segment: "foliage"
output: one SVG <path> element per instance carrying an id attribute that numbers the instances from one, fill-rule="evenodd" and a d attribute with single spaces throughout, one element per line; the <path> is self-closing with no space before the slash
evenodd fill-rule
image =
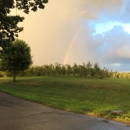
<path id="1" fill-rule="evenodd" d="M 67 64 L 65 65 L 57 63 L 53 65 L 54 64 L 39 66 L 32 66 L 27 70 L 23 72 L 20 73 L 19 76 L 67 76 L 84 77 L 89 77 L 89 78 L 93 77 L 102 78 L 109 77 L 111 76 L 111 72 L 110 72 L 105 68 L 102 69 L 100 68 L 98 63 L 93 64 L 89 62 L 87 64 L 83 63 L 83 65 L 77 65 L 76 63 L 73 65 L 72 66 Z"/>
<path id="2" fill-rule="evenodd" d="M 23 10 L 23 12 L 27 13 L 27 14 L 31 11 L 29 10 L 36 11 L 37 11 L 38 8 L 42 9 L 44 8 L 44 4 L 48 2 L 48 0 L 0 0 L 0 47 L 4 48 L 4 47 L 8 46 L 9 43 L 13 41 L 15 36 L 18 37 L 18 33 L 22 31 L 23 29 L 22 27 L 18 27 L 18 23 L 21 22 L 23 22 L 24 18 L 25 17 L 17 16 L 18 15 L 14 16 L 10 16 L 11 9 L 18 8 L 16 9 Z"/>
<path id="3" fill-rule="evenodd" d="M 125 78 L 126 79 L 130 79 L 130 73 L 128 72 L 113 72 L 112 74 L 112 78 L 116 78 L 120 79 Z"/>
<path id="4" fill-rule="evenodd" d="M 16 75 L 20 72 L 18 71 L 22 71 L 29 68 L 29 67 L 32 63 L 31 55 L 30 52 L 30 48 L 24 41 L 20 40 L 17 39 L 17 40 L 11 43 L 10 46 L 6 47 L 7 48 L 2 49 L 0 55 L 1 53 L 1 60 L 0 65 L 2 70 L 7 70 L 12 73 L 14 80 L 15 82 L 15 79 Z"/>
<path id="5" fill-rule="evenodd" d="M 28 67 L 30 68 L 24 71 L 21 71 L 19 74 L 19 76 L 72 76 L 79 77 L 96 78 L 101 78 L 99 79 L 106 78 L 115 78 L 119 79 L 126 78 L 130 79 L 130 73 L 128 72 L 120 73 L 122 72 L 112 72 L 112 70 L 110 71 L 106 68 L 104 66 L 103 70 L 102 67 L 101 69 L 98 63 L 93 64 L 90 62 L 86 63 L 81 64 L 83 65 L 77 65 L 76 63 L 73 65 L 65 64 L 65 65 L 57 63 L 53 65 L 54 64 L 46 65 L 38 66 L 34 66 Z M 3 72 L 8 76 L 11 76 L 11 74 L 7 72 Z"/>
<path id="6" fill-rule="evenodd" d="M 0 71 L 0 77 L 6 77 L 7 75 L 7 73 L 3 71 Z"/>
<path id="7" fill-rule="evenodd" d="M 19 78 L 19 82 L 14 83 L 10 82 L 10 78 L 6 78 L 0 79 L 0 91 L 20 97 L 26 99 L 41 103 L 51 107 L 55 107 L 56 108 L 74 112 L 87 114 L 110 119 L 114 119 L 118 120 L 127 121 L 130 123 L 130 105 L 129 101 L 130 97 L 130 80 L 128 79 L 119 79 L 121 80 L 109 78 L 100 80 L 99 79 L 91 78 L 78 78 L 70 77 L 66 76 L 68 77 L 17 77 Z M 117 116 L 111 115 L 110 111 L 114 109 L 115 110 L 123 110 L 125 113 L 122 115 Z"/>

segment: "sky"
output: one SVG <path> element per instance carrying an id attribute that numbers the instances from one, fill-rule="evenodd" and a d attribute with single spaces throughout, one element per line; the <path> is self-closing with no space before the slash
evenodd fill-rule
<path id="1" fill-rule="evenodd" d="M 92 63 L 98 62 L 101 68 L 105 67 L 113 71 L 130 71 L 130 10 L 130 0 L 61 0 L 50 0 L 45 6 L 45 10 L 39 10 L 36 12 L 31 12 L 28 15 L 16 9 L 12 11 L 12 14 L 24 16 L 25 18 L 24 22 L 20 23 L 19 26 L 24 27 L 24 31 L 19 34 L 19 39 L 26 41 L 31 48 L 31 53 L 33 57 L 33 65 L 37 65 L 54 64 L 57 62 L 61 64 L 68 64 L 73 65 L 74 63 L 79 64 L 87 63 L 89 61 Z"/>

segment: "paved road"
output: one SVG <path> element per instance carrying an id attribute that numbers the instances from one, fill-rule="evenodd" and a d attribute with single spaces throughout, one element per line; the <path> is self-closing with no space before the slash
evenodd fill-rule
<path id="1" fill-rule="evenodd" d="M 79 114 L 71 113 L 72 112 L 67 112 L 51 108 L 29 101 L 23 100 L 19 98 L 14 97 L 3 93 L 0 93 L 0 130 L 130 130 L 130 127 L 124 125 L 116 122 L 107 121 L 109 122 L 107 122 L 102 119 L 98 118 L 91 117 Z"/>

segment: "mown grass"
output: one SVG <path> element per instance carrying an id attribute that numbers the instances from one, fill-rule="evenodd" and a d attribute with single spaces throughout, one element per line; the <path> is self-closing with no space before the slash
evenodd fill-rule
<path id="1" fill-rule="evenodd" d="M 27 77 L 25 78 L 18 78 L 18 82 L 13 83 L 10 78 L 1 78 L 0 81 L 0 91 L 3 92 L 16 96 L 26 99 L 34 101 L 48 106 L 73 112 L 102 117 L 110 119 L 114 119 L 122 121 L 127 121 L 125 122 L 130 123 L 130 79 L 88 79 L 84 78 L 66 77 Z M 111 115 L 110 110 L 123 110 L 125 114 L 117 116 Z"/>

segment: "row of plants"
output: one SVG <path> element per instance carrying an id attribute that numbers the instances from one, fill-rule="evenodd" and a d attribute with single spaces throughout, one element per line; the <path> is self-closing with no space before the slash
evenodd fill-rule
<path id="1" fill-rule="evenodd" d="M 28 77 L 33 76 L 71 76 L 88 77 L 93 77 L 102 78 L 106 77 L 122 79 L 120 78 L 129 78 L 130 80 L 130 73 L 128 72 L 123 73 L 115 72 L 110 71 L 104 67 L 105 68 L 101 69 L 98 63 L 93 64 L 90 62 L 86 63 L 81 64 L 83 65 L 77 65 L 76 63 L 73 65 L 72 66 L 68 64 L 65 65 L 57 63 L 53 65 L 54 64 L 39 66 L 34 66 L 28 67 L 30 68 L 24 71 L 22 71 L 17 75 L 20 76 L 24 76 Z M 12 76 L 12 74 L 10 72 L 6 71 L 0 71 L 0 77 L 5 77 Z"/>
<path id="2" fill-rule="evenodd" d="M 125 73 L 121 72 L 113 72 L 111 76 L 112 78 L 116 78 L 121 79 L 122 78 L 127 79 L 125 78 L 130 79 L 130 72 L 123 72 Z"/>
<path id="3" fill-rule="evenodd" d="M 93 63 L 89 62 L 88 63 L 84 63 L 81 65 L 77 65 L 76 63 L 72 65 L 67 64 L 65 65 L 57 63 L 48 65 L 38 66 L 32 66 L 28 69 L 24 71 L 22 71 L 17 75 L 20 76 L 71 76 L 88 77 L 99 77 L 97 78 L 111 77 L 112 73 L 113 72 L 109 72 L 108 69 L 105 68 L 101 69 L 98 63 L 91 64 Z M 12 75 L 8 72 L 2 72 L 4 77 L 5 75 L 10 76 Z M 0 74 L 1 77 L 3 75 L 1 74 Z"/>

